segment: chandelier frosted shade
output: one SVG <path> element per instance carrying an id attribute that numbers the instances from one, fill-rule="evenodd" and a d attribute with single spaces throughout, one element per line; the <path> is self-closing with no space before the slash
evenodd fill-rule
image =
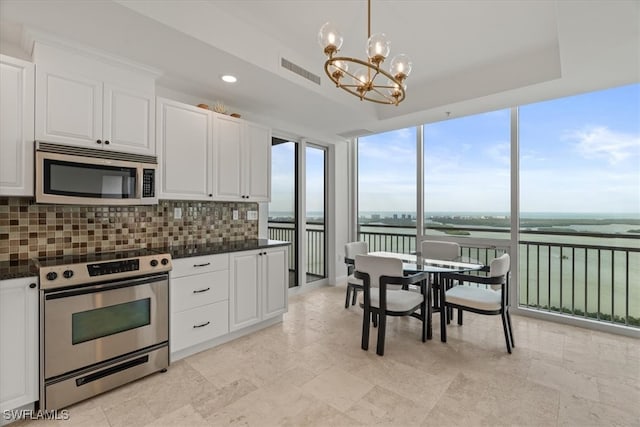
<path id="1" fill-rule="evenodd" d="M 390 43 L 384 33 L 370 34 L 370 0 L 368 0 L 368 29 L 366 49 L 367 59 L 363 60 L 356 58 L 337 55 L 343 44 L 343 37 L 336 26 L 329 22 L 325 23 L 319 30 L 317 39 L 325 54 L 328 58 L 325 63 L 325 72 L 336 86 L 362 99 L 383 104 L 397 105 L 405 99 L 406 89 L 405 80 L 411 72 L 412 62 L 406 54 L 399 54 L 391 60 L 390 71 L 384 70 L 381 65 L 390 54 Z"/>

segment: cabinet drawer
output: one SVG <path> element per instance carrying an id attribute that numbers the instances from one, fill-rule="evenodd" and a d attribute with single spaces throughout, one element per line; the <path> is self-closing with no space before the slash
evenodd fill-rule
<path id="1" fill-rule="evenodd" d="M 172 315 L 170 342 L 171 351 L 175 352 L 228 333 L 229 332 L 228 321 L 228 300 L 218 302 L 178 313 Z"/>
<path id="2" fill-rule="evenodd" d="M 212 272 L 176 278 L 172 278 L 170 282 L 171 294 L 171 311 L 175 313 L 219 301 L 228 299 L 229 289 L 229 270 L 221 270 Z"/>
<path id="3" fill-rule="evenodd" d="M 188 275 L 197 274 L 220 270 L 227 270 L 229 267 L 229 259 L 228 254 L 218 254 L 216 255 L 210 255 L 175 259 L 172 261 L 173 267 L 171 274 L 171 277 L 180 277 Z"/>

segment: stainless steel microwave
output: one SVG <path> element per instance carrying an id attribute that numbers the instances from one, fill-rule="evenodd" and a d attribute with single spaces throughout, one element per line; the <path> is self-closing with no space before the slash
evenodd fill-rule
<path id="1" fill-rule="evenodd" d="M 35 197 L 37 203 L 96 205 L 140 205 L 157 204 L 156 185 L 157 157 L 71 146 L 35 141 Z"/>

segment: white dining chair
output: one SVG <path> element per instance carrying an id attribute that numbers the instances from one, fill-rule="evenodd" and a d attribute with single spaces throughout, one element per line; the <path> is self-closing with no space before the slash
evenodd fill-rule
<path id="1" fill-rule="evenodd" d="M 458 308 L 458 324 L 462 326 L 462 310 L 487 315 L 501 315 L 503 327 L 508 354 L 515 346 L 509 310 L 508 299 L 510 260 L 510 256 L 506 253 L 501 256 L 492 260 L 489 267 L 488 276 L 480 276 L 467 274 L 445 273 L 441 275 L 446 289 L 442 303 L 441 313 L 450 308 Z M 441 340 L 446 343 L 446 325 L 449 321 L 444 322 L 444 316 L 441 320 Z"/>
<path id="2" fill-rule="evenodd" d="M 355 305 L 357 300 L 357 291 L 363 289 L 363 284 L 362 280 L 357 278 L 353 275 L 354 267 L 354 260 L 357 255 L 363 255 L 367 254 L 369 250 L 367 242 L 361 241 L 356 241 L 345 244 L 345 262 L 347 265 L 348 271 L 347 286 L 345 302 L 345 308 L 348 308 L 351 300 L 351 305 Z"/>
<path id="3" fill-rule="evenodd" d="M 355 260 L 355 277 L 363 280 L 363 294 L 360 298 L 360 304 L 363 308 L 363 323 L 361 348 L 368 351 L 370 325 L 371 321 L 377 321 L 378 332 L 376 353 L 382 357 L 384 351 L 387 316 L 410 316 L 422 320 L 422 341 L 425 342 L 427 338 L 427 331 L 431 329 L 431 293 L 426 281 L 427 273 L 420 273 L 404 276 L 402 259 L 367 255 L 356 255 Z M 402 289 L 408 286 L 420 284 L 420 293 Z"/>

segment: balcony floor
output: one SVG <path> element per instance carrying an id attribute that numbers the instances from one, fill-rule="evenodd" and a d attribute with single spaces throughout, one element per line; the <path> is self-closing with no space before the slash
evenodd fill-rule
<path id="1" fill-rule="evenodd" d="M 290 298 L 289 312 L 282 323 L 172 364 L 167 373 L 152 376 L 69 408 L 71 420 L 58 422 L 65 425 L 131 426 L 154 425 L 302 425 L 335 426 L 376 424 L 406 426 L 497 425 L 574 426 L 605 425 L 636 426 L 640 423 L 640 341 L 634 339 L 513 315 L 516 348 L 511 356 L 506 353 L 499 316 L 465 315 L 465 326 L 449 325 L 447 344 L 439 342 L 439 315 L 434 316 L 434 340 L 423 344 L 419 338 L 420 322 L 411 318 L 390 318 L 384 358 L 375 355 L 375 328 L 368 353 L 360 349 L 361 308 L 344 309 L 345 286 L 319 288 Z"/>

